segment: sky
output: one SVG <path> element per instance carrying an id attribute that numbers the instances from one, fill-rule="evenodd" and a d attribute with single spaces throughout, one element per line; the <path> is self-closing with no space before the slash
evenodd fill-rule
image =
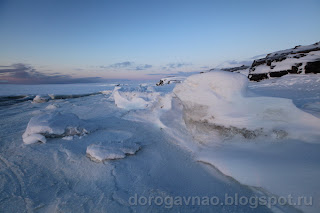
<path id="1" fill-rule="evenodd" d="M 234 64 L 249 63 L 255 58 L 274 51 L 291 48 L 297 45 L 307 45 L 320 41 L 320 0 L 272 0 L 268 1 L 252 0 L 220 0 L 103 0 L 0 0 L 0 83 L 62 83 L 93 82 L 102 81 L 106 79 L 145 79 L 158 78 L 162 75 L 184 72 L 196 72 L 206 70 L 230 63 Z"/>

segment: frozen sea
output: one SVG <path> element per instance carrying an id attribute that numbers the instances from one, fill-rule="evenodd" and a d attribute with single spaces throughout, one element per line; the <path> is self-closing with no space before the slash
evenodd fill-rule
<path id="1" fill-rule="evenodd" d="M 234 97 L 243 86 L 229 88 L 223 83 L 212 93 L 203 86 L 208 78 L 193 78 L 185 83 L 156 86 L 157 81 L 120 81 L 92 84 L 23 85 L 0 85 L 0 212 L 302 212 L 317 212 L 320 208 L 320 139 L 316 130 L 320 128 L 320 75 L 289 75 L 276 79 L 270 79 L 260 82 L 249 82 L 245 96 Z M 256 198 L 266 197 L 267 199 L 292 196 L 295 203 L 299 197 L 312 198 L 312 205 L 293 205 L 277 203 L 258 205 L 254 203 L 227 205 L 225 201 L 226 196 Z M 257 126 L 265 129 L 282 127 L 281 131 L 276 129 L 253 138 L 238 134 L 238 129 L 243 129 L 242 125 Z M 233 130 L 226 135 L 223 128 L 223 138 L 216 136 L 206 123 L 210 123 L 211 114 L 216 116 L 213 121 L 219 121 L 219 117 L 228 116 L 217 125 L 225 127 L 232 126 Z M 194 197 L 219 199 L 220 203 L 216 204 L 178 202 L 179 198 L 185 199 Z M 206 105 L 224 108 L 216 115 L 214 109 L 206 110 Z M 187 122 L 189 117 L 196 120 L 205 117 L 207 122 Z M 262 106 L 269 104 L 274 111 L 267 107 L 265 111 L 261 111 Z M 222 82 L 227 81 L 224 76 L 219 74 Z M 207 102 L 211 96 L 216 101 Z M 261 101 L 263 105 L 255 105 L 257 101 Z M 225 109 L 234 106 L 231 112 Z M 287 116 L 287 120 L 281 120 L 282 116 Z M 239 76 L 233 76 L 238 83 Z M 261 117 L 259 113 L 269 112 Z M 199 111 L 208 113 L 199 115 Z M 222 98 L 233 98 L 226 101 Z M 237 123 L 241 119 L 247 121 Z M 281 108 L 280 115 L 277 107 Z"/>

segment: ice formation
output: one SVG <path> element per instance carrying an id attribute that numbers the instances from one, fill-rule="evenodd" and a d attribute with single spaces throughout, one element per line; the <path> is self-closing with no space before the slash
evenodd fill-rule
<path id="1" fill-rule="evenodd" d="M 29 122 L 25 132 L 22 137 L 25 144 L 30 144 L 38 142 L 42 142 L 45 143 L 47 138 L 61 137 L 77 135 L 85 135 L 88 131 L 82 126 L 83 122 L 75 114 L 71 113 L 62 114 L 59 112 L 53 112 L 51 113 L 47 113 L 36 116 L 31 118 Z"/>
<path id="2" fill-rule="evenodd" d="M 177 98 L 182 102 L 184 110 L 184 120 L 192 134 L 201 141 L 205 140 L 214 136 L 225 138 L 233 137 L 235 135 L 241 135 L 245 138 L 251 139 L 260 136 L 267 136 L 271 135 L 277 138 L 282 138 L 287 137 L 304 139 L 308 141 L 313 141 L 319 138 L 320 126 L 320 120 L 314 116 L 298 109 L 289 99 L 269 97 L 248 97 L 247 92 L 248 79 L 242 74 L 220 71 L 216 71 L 208 73 L 190 76 L 181 84 L 177 85 L 173 91 Z"/>
<path id="3" fill-rule="evenodd" d="M 48 101 L 48 99 L 49 98 L 38 95 L 36 95 L 34 99 L 33 98 L 33 103 L 43 103 Z"/>
<path id="4" fill-rule="evenodd" d="M 115 88 L 110 98 L 112 98 L 114 101 L 117 107 L 120 108 L 128 110 L 144 109 L 150 106 L 156 101 L 158 96 L 159 96 L 159 93 L 151 91 L 147 91 L 151 89 L 141 87 L 146 91 L 120 91 L 121 87 L 115 87 Z"/>

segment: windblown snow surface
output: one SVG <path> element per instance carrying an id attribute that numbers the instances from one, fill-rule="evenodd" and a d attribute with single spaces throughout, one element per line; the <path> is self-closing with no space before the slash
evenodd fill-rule
<path id="1" fill-rule="evenodd" d="M 1 122 L 0 135 L 0 212 L 265 212 L 318 212 L 320 205 L 320 107 L 320 75 L 288 75 L 275 79 L 270 79 L 260 82 L 248 82 L 247 77 L 241 74 L 218 71 L 189 76 L 181 84 L 171 84 L 157 87 L 155 82 L 143 82 L 129 81 L 111 84 L 57 85 L 31 86 L 6 85 L 1 88 L 0 107 Z M 300 196 L 312 197 L 313 205 L 259 205 L 255 207 L 248 205 L 193 205 L 184 203 L 180 205 L 156 205 L 154 201 L 145 205 L 132 205 L 129 200 L 135 196 L 154 197 L 175 197 L 180 196 L 217 197 L 223 202 L 226 194 L 249 197 L 292 196 L 294 201 Z"/>

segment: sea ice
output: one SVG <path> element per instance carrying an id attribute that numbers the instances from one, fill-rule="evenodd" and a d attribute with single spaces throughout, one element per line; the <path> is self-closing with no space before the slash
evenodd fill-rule
<path id="1" fill-rule="evenodd" d="M 83 127 L 84 122 L 78 118 L 79 117 L 72 113 L 61 114 L 60 112 L 50 112 L 52 113 L 47 113 L 36 116 L 31 118 L 29 122 L 25 132 L 22 137 L 25 144 L 30 144 L 38 142 L 42 142 L 45 143 L 47 138 L 61 137 L 77 135 L 83 135 L 89 132 Z"/>
<path id="2" fill-rule="evenodd" d="M 90 159 L 94 161 L 101 162 L 105 160 L 110 160 L 121 159 L 126 157 L 126 155 L 132 155 L 136 153 L 140 148 L 140 145 L 136 143 L 128 144 L 124 144 L 124 142 L 108 142 L 110 143 L 101 145 L 93 144 L 89 146 L 88 146 L 86 151 L 87 155 Z"/>

